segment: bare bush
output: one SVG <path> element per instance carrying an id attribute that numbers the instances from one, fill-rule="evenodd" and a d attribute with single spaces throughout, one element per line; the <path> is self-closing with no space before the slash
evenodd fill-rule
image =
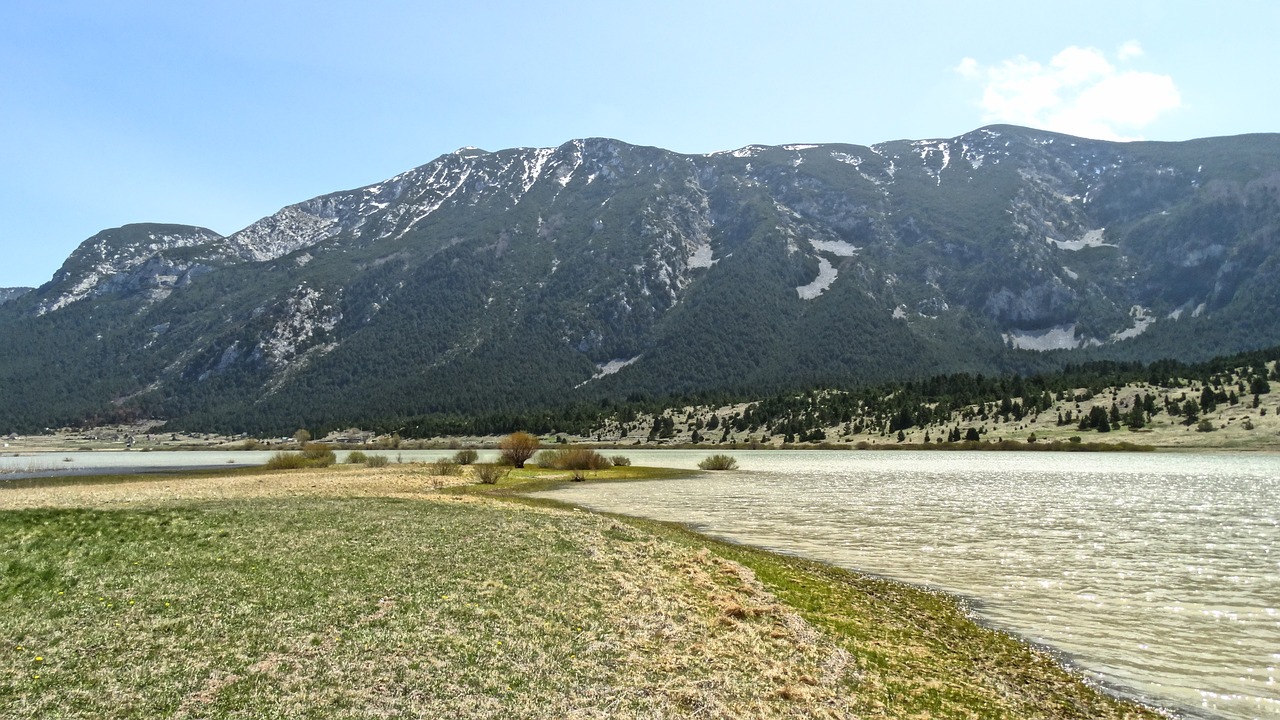
<path id="1" fill-rule="evenodd" d="M 462 466 L 458 463 L 451 460 L 442 458 L 433 462 L 428 465 L 428 471 L 431 475 L 442 476 L 462 476 Z"/>
<path id="2" fill-rule="evenodd" d="M 475 467 L 476 476 L 480 483 L 493 485 L 497 483 L 508 475 L 510 471 L 509 467 L 496 464 L 476 464 Z"/>
<path id="3" fill-rule="evenodd" d="M 732 470 L 737 468 L 736 460 L 731 456 L 720 454 L 707 457 L 699 463 L 699 468 L 706 470 L 715 470 L 719 471 Z"/>
<path id="4" fill-rule="evenodd" d="M 537 451 L 539 444 L 537 437 L 524 432 L 516 432 L 503 438 L 499 444 L 502 461 L 516 468 L 523 468 L 526 461 Z"/>

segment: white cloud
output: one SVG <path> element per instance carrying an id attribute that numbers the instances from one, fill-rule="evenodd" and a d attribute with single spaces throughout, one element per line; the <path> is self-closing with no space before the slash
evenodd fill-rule
<path id="1" fill-rule="evenodd" d="M 1121 45 L 1117 52 L 1117 58 L 1121 61 L 1125 61 L 1142 56 L 1144 52 L 1140 44 L 1136 41 L 1130 40 Z"/>
<path id="2" fill-rule="evenodd" d="M 1136 134 L 1167 111 L 1182 107 L 1180 93 L 1170 76 L 1116 67 L 1101 50 L 1071 46 L 1058 53 L 1045 65 L 1021 55 L 989 66 L 967 56 L 954 69 L 966 80 L 983 82 L 982 105 L 985 122 L 1001 122 L 1030 126 L 1079 136 L 1111 140 L 1139 139 Z M 1115 55 L 1122 62 L 1142 55 L 1142 48 L 1135 40 L 1122 45 Z"/>

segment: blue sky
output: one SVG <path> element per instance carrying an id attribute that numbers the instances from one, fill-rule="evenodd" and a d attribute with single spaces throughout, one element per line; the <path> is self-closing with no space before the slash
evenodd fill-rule
<path id="1" fill-rule="evenodd" d="M 902 2 L 644 2 L 447 3 L 380 0 L 352 3 L 223 0 L 213 3 L 6 0 L 0 14 L 0 287 L 43 284 L 78 243 L 104 228 L 145 221 L 195 224 L 227 235 L 282 207 L 320 194 L 379 181 L 460 147 L 552 146 L 576 137 L 603 136 L 695 154 L 751 143 L 834 142 L 869 144 L 893 139 L 951 137 L 992 122 L 1012 122 L 1101 138 L 1166 140 L 1280 130 L 1280 96 L 1273 75 L 1280 62 L 1280 2 Z"/>

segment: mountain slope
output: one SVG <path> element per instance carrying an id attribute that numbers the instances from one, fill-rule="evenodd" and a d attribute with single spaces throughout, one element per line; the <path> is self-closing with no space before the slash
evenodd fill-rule
<path id="1" fill-rule="evenodd" d="M 16 287 L 12 288 L 0 288 L 0 304 L 1 304 L 21 296 L 33 290 L 33 288 L 25 287 Z"/>
<path id="2" fill-rule="evenodd" d="M 755 146 L 695 157 L 603 139 L 574 140 L 557 148 L 482 151 L 468 147 L 380 183 L 295 204 L 226 238 L 196 227 L 140 225 L 105 231 L 83 243 L 49 284 L 0 306 L 0 329 L 24 344 L 0 349 L 0 381 L 19 390 L 0 401 L 0 426 L 20 428 L 84 418 L 152 413 L 192 426 L 255 430 L 386 421 L 426 414 L 519 413 L 568 402 L 713 391 L 755 391 L 875 381 L 945 372 L 1029 371 L 1095 357 L 1195 359 L 1279 343 L 1280 135 L 1246 136 L 1175 143 L 1106 143 L 999 125 L 951 139 L 854 145 Z"/>

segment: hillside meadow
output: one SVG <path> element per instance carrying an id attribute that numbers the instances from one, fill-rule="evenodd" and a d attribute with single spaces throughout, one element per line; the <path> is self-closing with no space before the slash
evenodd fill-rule
<path id="1" fill-rule="evenodd" d="M 1156 718 L 1156 714 L 1100 693 L 1061 668 L 1052 656 L 974 623 L 951 597 L 799 560 L 716 542 L 678 527 L 587 512 L 524 498 L 522 490 L 552 487 L 569 476 L 535 468 L 514 472 L 495 485 L 476 485 L 469 476 L 431 476 L 426 465 L 346 466 L 287 472 L 244 470 L 183 476 L 44 481 L 0 485 L 0 715 L 11 718 L 217 718 L 516 717 L 540 718 L 811 717 Z M 590 473 L 588 483 L 671 475 L 651 468 L 618 468 Z"/>

